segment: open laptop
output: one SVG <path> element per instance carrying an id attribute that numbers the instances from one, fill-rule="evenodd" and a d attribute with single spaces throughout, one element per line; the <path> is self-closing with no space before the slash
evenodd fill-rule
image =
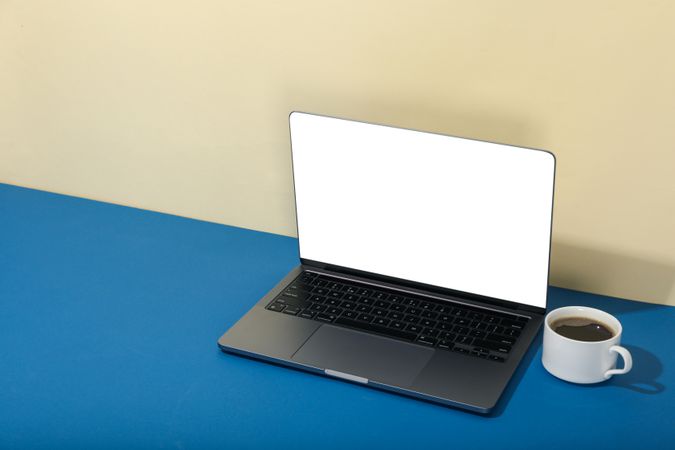
<path id="1" fill-rule="evenodd" d="M 541 325 L 546 309 L 555 167 L 555 157 L 549 152 L 297 112 L 290 114 L 290 125 L 300 260 L 298 265 L 217 341 L 222 350 L 476 412 L 488 413 L 493 409 Z"/>

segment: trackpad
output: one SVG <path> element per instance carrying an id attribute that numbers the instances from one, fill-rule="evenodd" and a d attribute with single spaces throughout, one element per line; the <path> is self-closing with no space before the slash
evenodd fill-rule
<path id="1" fill-rule="evenodd" d="M 433 354 L 433 350 L 395 340 L 329 325 L 324 325 L 316 331 L 308 341 L 293 355 L 292 360 L 318 368 L 334 370 L 348 374 L 367 378 L 373 381 L 396 386 L 405 387 L 410 386 L 415 378 L 425 366 Z"/>

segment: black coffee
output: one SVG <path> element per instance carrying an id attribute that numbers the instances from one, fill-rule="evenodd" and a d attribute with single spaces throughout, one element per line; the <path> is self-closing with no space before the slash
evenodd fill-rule
<path id="1" fill-rule="evenodd" d="M 550 325 L 555 332 L 567 338 L 582 341 L 587 341 L 591 342 L 602 341 L 609 339 L 614 335 L 610 327 L 592 319 L 580 317 L 568 317 L 553 321 Z"/>

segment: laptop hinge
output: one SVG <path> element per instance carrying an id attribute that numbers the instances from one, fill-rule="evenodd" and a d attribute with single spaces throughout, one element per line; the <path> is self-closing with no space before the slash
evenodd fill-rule
<path id="1" fill-rule="evenodd" d="M 546 313 L 546 309 L 544 308 L 527 305 L 519 304 L 518 308 L 517 309 L 521 311 L 525 311 L 538 314 L 542 314 L 542 315 Z"/>
<path id="2" fill-rule="evenodd" d="M 328 266 L 328 264 L 322 263 L 315 261 L 302 258 L 300 258 L 301 265 L 313 267 L 321 269 L 326 269 Z"/>
<path id="3" fill-rule="evenodd" d="M 300 258 L 302 265 L 311 268 L 321 269 L 339 274 L 350 276 L 356 276 L 368 279 L 373 281 L 377 281 L 399 285 L 403 287 L 408 287 L 446 296 L 450 296 L 471 301 L 475 301 L 516 311 L 526 311 L 530 313 L 545 314 L 545 308 L 531 306 L 508 301 L 501 300 L 453 290 L 395 278 L 343 267 L 319 262 L 317 261 Z"/>

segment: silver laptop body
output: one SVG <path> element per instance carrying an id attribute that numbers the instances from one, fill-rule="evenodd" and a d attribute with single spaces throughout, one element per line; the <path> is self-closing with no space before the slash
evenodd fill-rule
<path id="1" fill-rule="evenodd" d="M 289 115 L 300 256 L 299 264 L 217 341 L 222 350 L 475 412 L 488 413 L 493 410 L 541 326 L 546 309 L 554 186 L 555 158 L 550 152 L 296 112 Z"/>

